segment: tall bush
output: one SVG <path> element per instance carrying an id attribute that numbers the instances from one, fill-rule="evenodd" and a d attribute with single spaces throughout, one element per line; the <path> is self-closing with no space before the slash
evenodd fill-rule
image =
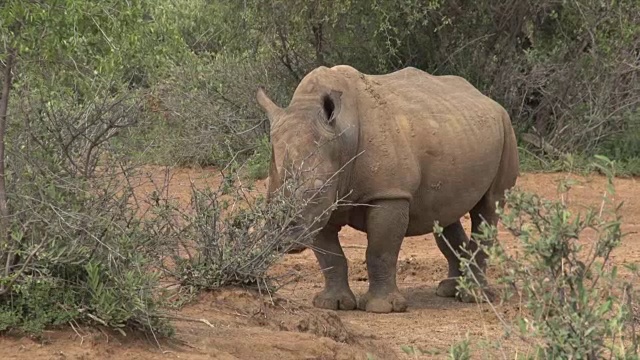
<path id="1" fill-rule="evenodd" d="M 478 282 L 470 275 L 459 280 L 459 290 L 472 292 L 491 302 L 502 301 L 517 301 L 522 309 L 514 319 L 504 319 L 502 314 L 495 312 L 501 318 L 508 336 L 517 336 L 529 345 L 527 358 L 536 359 L 560 358 L 587 359 L 613 358 L 618 359 L 638 359 L 638 336 L 636 332 L 636 316 L 634 308 L 638 293 L 634 286 L 638 273 L 638 267 L 632 264 L 621 266 L 612 262 L 611 255 L 624 238 L 619 211 L 623 203 L 616 201 L 613 180 L 615 166 L 607 159 L 600 156 L 597 164 L 609 179 L 601 203 L 579 213 L 569 210 L 571 181 L 564 181 L 559 184 L 560 200 L 543 199 L 537 194 L 515 189 L 508 192 L 506 198 L 507 208 L 498 210 L 502 225 L 514 236 L 515 244 L 514 249 L 508 250 L 497 241 L 498 229 L 494 226 L 482 225 L 480 234 L 474 234 L 478 239 L 496 241 L 496 246 L 485 250 L 490 253 L 491 263 L 499 272 L 497 284 L 501 297 L 488 298 L 477 288 Z M 474 253 L 460 253 L 462 273 L 469 274 L 474 262 Z"/>
<path id="2" fill-rule="evenodd" d="M 143 249 L 152 241 L 131 204 L 132 188 L 121 181 L 129 177 L 129 168 L 125 158 L 109 149 L 110 141 L 122 129 L 136 124 L 141 110 L 141 90 L 174 59 L 167 55 L 167 48 L 179 43 L 179 38 L 172 36 L 171 28 L 162 26 L 154 17 L 161 15 L 163 9 L 145 1 L 49 1 L 45 2 L 8 0 L 0 8 L 0 53 L 3 90 L 0 99 L 0 236 L 0 307 L 3 313 L 0 328 L 39 331 L 48 325 L 81 320 L 98 323 L 118 329 L 128 326 L 163 332 L 167 329 L 157 314 L 158 300 L 153 290 L 159 278 L 150 269 L 153 261 Z"/>

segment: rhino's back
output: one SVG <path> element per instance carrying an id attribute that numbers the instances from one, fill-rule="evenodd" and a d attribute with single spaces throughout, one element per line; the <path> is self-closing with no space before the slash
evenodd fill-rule
<path id="1" fill-rule="evenodd" d="M 461 77 L 452 75 L 444 75 L 436 76 L 415 68 L 409 67 L 392 73 L 381 75 L 364 75 L 362 79 L 371 92 L 376 92 L 387 106 L 403 109 L 413 109 L 417 111 L 434 110 L 445 110 L 450 115 L 472 112 L 478 108 L 485 109 L 497 105 L 494 101 L 484 95 L 465 79 Z"/>
<path id="2" fill-rule="evenodd" d="M 498 170 L 504 142 L 504 109 L 494 101 L 485 96 L 465 80 L 455 76 L 434 76 L 413 68 L 409 68 L 385 75 L 362 75 L 358 93 L 360 100 L 360 142 L 364 151 L 358 167 L 361 177 L 359 184 L 365 202 L 377 198 L 406 197 L 411 201 L 411 219 L 408 233 L 413 234 L 428 232 L 433 225 L 433 220 L 438 220 L 444 225 L 458 219 L 472 208 L 490 187 Z"/>

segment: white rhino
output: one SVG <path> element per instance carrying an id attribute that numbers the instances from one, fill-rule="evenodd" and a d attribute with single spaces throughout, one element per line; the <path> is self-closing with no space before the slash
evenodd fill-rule
<path id="1" fill-rule="evenodd" d="M 472 221 L 472 234 L 478 233 L 482 221 L 497 224 L 496 206 L 503 206 L 504 191 L 514 186 L 520 171 L 516 140 L 509 116 L 503 107 L 480 92 L 464 79 L 456 76 L 434 76 L 413 67 L 382 75 L 366 75 L 349 66 L 342 65 L 329 68 L 320 66 L 304 77 L 298 86 L 288 107 L 281 108 L 268 98 L 261 86 L 257 93 L 257 101 L 269 118 L 272 153 L 269 177 L 269 193 L 281 186 L 283 173 L 292 166 L 303 167 L 307 190 L 322 189 L 321 199 L 305 210 L 305 220 L 314 222 L 317 232 L 312 248 L 324 273 L 325 288 L 314 297 L 313 304 L 319 308 L 351 310 L 357 307 L 365 311 L 382 313 L 406 311 L 407 303 L 396 284 L 397 258 L 404 237 L 432 233 L 435 220 L 444 228 L 443 234 L 457 252 L 464 242 L 472 250 L 478 250 L 477 241 L 468 239 L 459 220 L 468 212 Z M 358 301 L 349 287 L 347 263 L 337 234 L 345 224 L 366 233 L 368 241 L 366 255 L 369 289 Z M 474 297 L 456 293 L 456 278 L 460 276 L 459 259 L 441 237 L 436 236 L 437 245 L 448 261 L 448 278 L 438 283 L 438 296 L 457 297 L 464 301 L 474 301 Z M 474 272 L 484 285 L 487 253 L 481 251 L 475 257 L 480 267 Z M 333 211 L 326 211 L 339 198 L 357 205 L 333 207 Z"/>

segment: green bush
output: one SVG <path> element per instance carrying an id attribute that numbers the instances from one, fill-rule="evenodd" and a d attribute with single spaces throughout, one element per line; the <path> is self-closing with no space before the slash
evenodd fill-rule
<path id="1" fill-rule="evenodd" d="M 492 239 L 497 245 L 487 250 L 491 255 L 491 263 L 500 273 L 497 283 L 501 285 L 501 301 L 508 301 L 514 296 L 522 302 L 523 312 L 505 329 L 508 335 L 516 335 L 527 342 L 534 352 L 531 358 L 539 359 L 558 358 L 590 359 L 609 358 L 631 359 L 638 358 L 638 341 L 632 304 L 637 294 L 633 289 L 633 279 L 620 278 L 618 265 L 611 263 L 610 255 L 622 240 L 620 204 L 614 202 L 615 193 L 612 181 L 614 165 L 602 156 L 596 165 L 609 177 L 606 193 L 599 207 L 576 213 L 569 210 L 567 201 L 572 182 L 564 182 L 559 185 L 561 200 L 554 201 L 543 199 L 535 194 L 515 189 L 508 192 L 506 197 L 507 209 L 498 210 L 502 224 L 516 239 L 518 251 L 508 253 L 497 241 L 497 228 L 483 223 L 482 233 L 473 235 L 479 240 Z M 459 289 L 479 293 L 476 282 L 469 276 L 459 279 Z M 461 267 L 468 275 L 473 263 L 473 254 L 463 254 Z M 636 278 L 638 271 L 635 265 L 625 265 L 625 269 Z"/>
<path id="2" fill-rule="evenodd" d="M 4 314 L 0 323 L 0 329 L 18 329 L 29 332 L 39 332 L 47 326 L 77 322 L 99 324 L 118 329 L 126 327 L 153 331 L 160 334 L 171 333 L 168 325 L 159 314 L 160 299 L 156 290 L 159 278 L 154 269 L 155 260 L 149 255 L 154 241 L 130 204 L 133 198 L 132 189 L 121 185 L 122 174 L 103 174 L 99 180 L 73 176 L 45 167 L 41 161 L 36 169 L 30 164 L 19 163 L 16 158 L 11 158 L 21 172 L 12 174 L 16 194 L 10 197 L 14 215 L 12 219 L 9 247 L 2 250 L 13 260 L 9 269 L 0 276 L 2 287 L 0 306 Z"/>

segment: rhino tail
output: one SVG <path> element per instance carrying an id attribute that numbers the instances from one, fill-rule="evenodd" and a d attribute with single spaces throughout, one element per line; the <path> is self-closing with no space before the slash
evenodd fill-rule
<path id="1" fill-rule="evenodd" d="M 520 174 L 519 169 L 519 158 L 517 142 L 514 130 L 509 116 L 506 110 L 502 109 L 502 114 L 504 138 L 504 142 L 499 167 L 489 192 L 490 197 L 492 201 L 499 201 L 502 207 L 505 191 L 511 188 L 515 185 L 517 178 Z"/>

